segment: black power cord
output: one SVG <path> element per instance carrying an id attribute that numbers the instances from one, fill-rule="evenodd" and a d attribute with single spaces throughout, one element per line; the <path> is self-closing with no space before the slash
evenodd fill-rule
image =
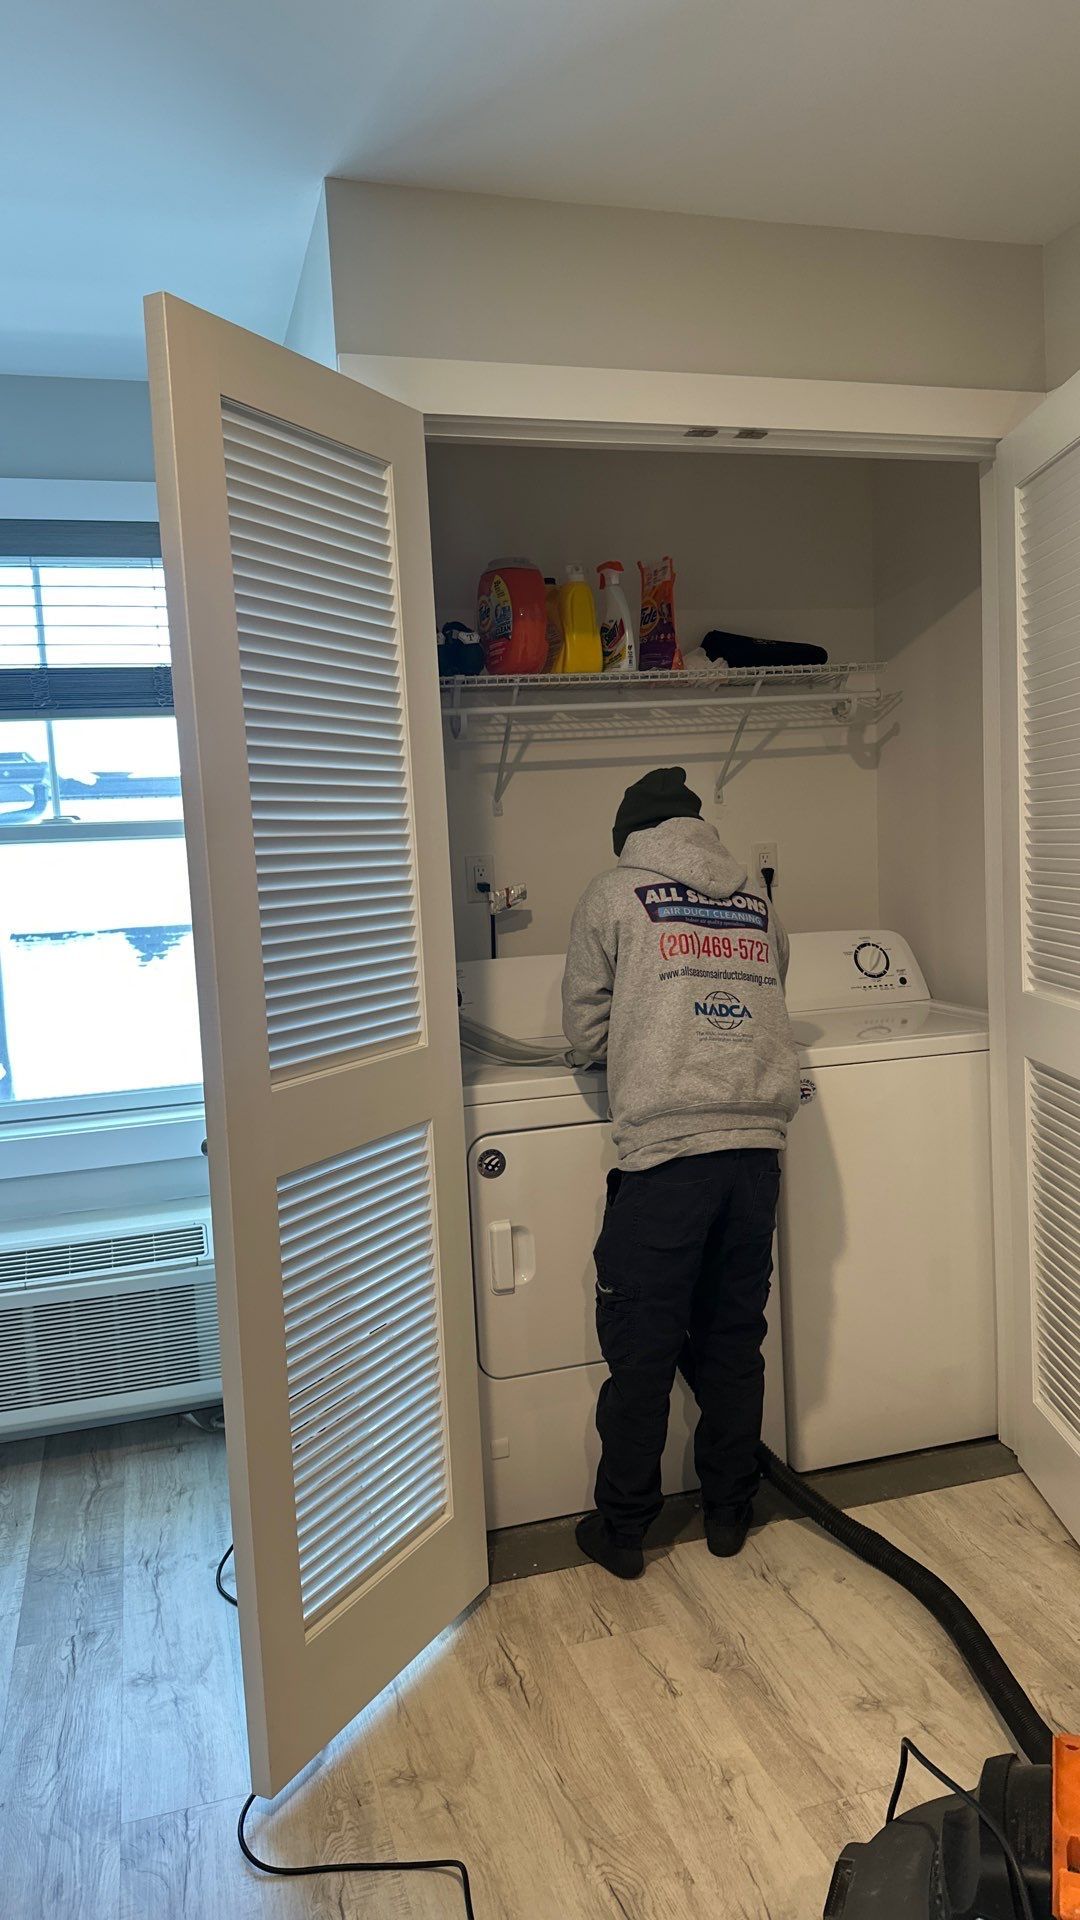
<path id="1" fill-rule="evenodd" d="M 475 1920 L 469 1874 L 464 1862 L 452 1858 L 408 1861 L 350 1861 L 334 1863 L 315 1863 L 297 1866 L 278 1865 L 261 1859 L 253 1852 L 246 1838 L 246 1821 L 257 1796 L 253 1792 L 244 1803 L 238 1819 L 237 1836 L 239 1847 L 249 1863 L 261 1872 L 277 1877 L 306 1877 L 339 1873 L 363 1873 L 372 1874 L 453 1871 L 460 1875 L 466 1920 Z M 215 1569 L 215 1586 L 221 1597 L 237 1609 L 239 1600 L 223 1584 L 222 1573 L 234 1549 L 231 1542 Z"/>
<path id="2" fill-rule="evenodd" d="M 475 892 L 483 899 L 489 910 L 490 932 L 490 957 L 495 960 L 498 956 L 497 918 L 492 908 L 491 897 L 491 884 L 487 881 L 481 881 L 476 884 Z"/>
<path id="3" fill-rule="evenodd" d="M 908 1737 L 901 1741 L 900 1761 L 886 1816 L 886 1826 L 894 1820 L 907 1772 L 909 1757 L 913 1759 L 950 1791 L 970 1806 L 997 1841 L 1007 1865 L 1012 1886 L 1014 1911 L 1023 1920 L 1034 1920 L 1033 1908 L 1021 1863 L 1004 1829 L 972 1792 L 962 1787 L 927 1757 Z"/>
<path id="4" fill-rule="evenodd" d="M 238 1601 L 235 1595 L 224 1586 L 222 1576 L 225 1567 L 233 1552 L 233 1543 L 230 1543 L 218 1564 L 215 1573 L 215 1584 L 217 1592 L 228 1603 L 234 1607 L 238 1607 Z"/>
<path id="5" fill-rule="evenodd" d="M 301 1877 L 356 1872 L 379 1874 L 418 1872 L 453 1871 L 460 1875 L 466 1919 L 475 1920 L 468 1870 L 463 1862 L 455 1859 L 441 1859 L 406 1861 L 351 1861 L 339 1863 L 318 1863 L 302 1866 L 283 1866 L 269 1863 L 256 1856 L 249 1846 L 245 1832 L 245 1822 L 257 1796 L 252 1793 L 244 1804 L 238 1820 L 237 1837 L 241 1851 L 252 1866 L 269 1875 L 280 1877 Z"/>

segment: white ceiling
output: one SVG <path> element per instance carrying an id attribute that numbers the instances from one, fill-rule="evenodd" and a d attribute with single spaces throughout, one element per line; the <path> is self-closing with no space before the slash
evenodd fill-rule
<path id="1" fill-rule="evenodd" d="M 541 197 L 1009 241 L 1043 242 L 1080 219 L 1080 9 L 1075 0 L 530 0 L 96 0 L 9 9 L 4 32 L 5 99 L 0 130 L 0 371 L 136 376 L 141 370 L 139 299 L 160 285 L 280 338 L 324 174 Z"/>

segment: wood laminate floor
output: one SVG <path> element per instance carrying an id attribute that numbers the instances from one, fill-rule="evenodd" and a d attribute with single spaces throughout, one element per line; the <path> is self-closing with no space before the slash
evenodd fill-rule
<path id="1" fill-rule="evenodd" d="M 947 1642 L 914 1602 L 800 1521 L 779 1520 L 757 1532 L 739 1561 L 715 1562 L 698 1540 L 653 1557 L 642 1582 L 623 1587 L 589 1566 L 500 1585 L 411 1669 L 271 1808 L 257 1807 L 250 1831 L 256 1849 L 279 1861 L 462 1854 L 473 1869 L 477 1920 L 813 1920 L 821 1911 L 832 1860 L 845 1838 L 868 1836 L 881 1822 L 901 1735 L 908 1732 L 961 1781 L 974 1782 L 984 1755 L 1009 1745 Z M 215 1595 L 212 1569 L 230 1535 L 222 1440 L 169 1421 L 11 1446 L 0 1451 L 0 1874 L 4 1920 L 449 1920 L 463 1910 L 451 1876 L 267 1881 L 236 1850 L 235 1819 L 247 1787 L 235 1613 Z M 863 1516 L 949 1578 L 975 1608 L 1049 1719 L 1080 1729 L 1080 1557 L 1030 1483 L 1015 1475 L 862 1508 Z M 912 1799 L 931 1797 L 934 1783 L 913 1779 Z"/>

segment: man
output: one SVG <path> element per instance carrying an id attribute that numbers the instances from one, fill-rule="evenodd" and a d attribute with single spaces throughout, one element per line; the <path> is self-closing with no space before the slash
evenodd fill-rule
<path id="1" fill-rule="evenodd" d="M 564 1028 L 576 1064 L 606 1063 L 618 1167 L 609 1175 L 606 1213 L 596 1250 L 598 1335 L 610 1375 L 600 1391 L 596 1420 L 603 1447 L 595 1494 L 598 1510 L 579 1523 L 577 1541 L 589 1556 L 619 1578 L 636 1578 L 644 1569 L 642 1537 L 661 1509 L 661 1468 L 671 1391 L 679 1365 L 692 1384 L 701 1414 L 694 1446 L 710 1550 L 721 1557 L 740 1552 L 751 1520 L 763 1402 L 765 1318 L 782 1146 L 798 1101 L 798 1071 L 783 995 L 789 945 L 762 887 L 748 891 L 746 871 L 723 846 L 680 767 L 655 769 L 625 791 L 612 838 L 619 864 L 590 883 L 574 914 L 563 985 Z"/>

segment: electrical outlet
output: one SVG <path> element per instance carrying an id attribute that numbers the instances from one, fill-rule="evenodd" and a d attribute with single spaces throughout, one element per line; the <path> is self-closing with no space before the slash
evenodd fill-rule
<path id="1" fill-rule="evenodd" d="M 466 897 L 469 902 L 486 902 L 493 886 L 493 857 L 488 853 L 474 853 L 465 855 L 466 879 Z"/>
<path id="2" fill-rule="evenodd" d="M 778 859 L 776 843 L 755 843 L 752 848 L 752 870 L 755 875 L 759 875 L 767 868 L 772 872 L 774 884 L 778 875 Z"/>

